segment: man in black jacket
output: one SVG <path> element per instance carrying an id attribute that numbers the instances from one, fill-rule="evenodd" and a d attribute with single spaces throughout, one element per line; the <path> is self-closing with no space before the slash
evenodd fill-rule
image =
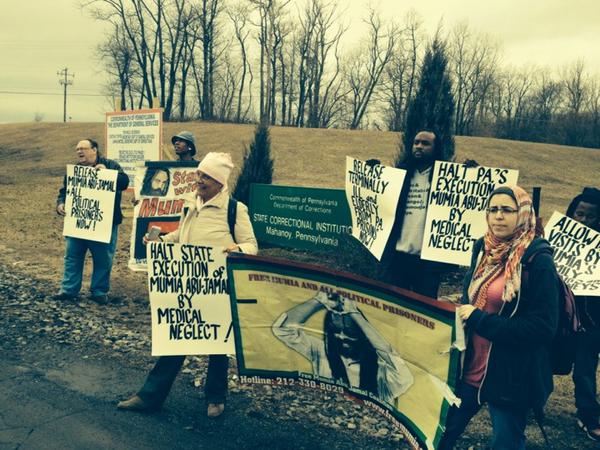
<path id="1" fill-rule="evenodd" d="M 97 142 L 91 139 L 85 139 L 78 142 L 75 151 L 77 158 L 77 165 L 89 166 L 98 169 L 109 169 L 118 170 L 117 183 L 111 238 L 109 243 L 105 243 L 70 237 L 65 238 L 66 244 L 64 262 L 64 272 L 60 292 L 53 298 L 59 300 L 73 300 L 78 296 L 82 282 L 82 275 L 86 251 L 90 250 L 93 260 L 93 270 L 90 289 L 90 299 L 100 304 L 108 304 L 108 295 L 110 284 L 110 276 L 118 235 L 118 225 L 122 222 L 121 201 L 121 193 L 128 187 L 129 178 L 117 162 L 105 158 L 100 155 Z M 65 216 L 66 181 L 66 175 L 63 180 L 63 185 L 58 194 L 56 210 L 59 215 Z"/>
<path id="2" fill-rule="evenodd" d="M 449 161 L 453 159 L 453 141 L 444 148 L 442 141 L 433 130 L 422 130 L 415 135 L 412 148 L 406 152 L 405 160 L 399 167 L 407 171 L 401 197 L 399 202 L 395 228 L 393 232 L 391 241 L 395 244 L 393 255 L 392 270 L 393 275 L 392 283 L 399 287 L 407 289 L 433 298 L 437 298 L 442 273 L 450 268 L 450 265 L 421 259 L 421 248 L 423 239 L 434 161 Z"/>

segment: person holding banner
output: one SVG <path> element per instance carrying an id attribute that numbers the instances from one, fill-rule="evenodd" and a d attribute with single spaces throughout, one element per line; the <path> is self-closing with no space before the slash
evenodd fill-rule
<path id="1" fill-rule="evenodd" d="M 558 325 L 558 279 L 550 245 L 545 239 L 535 236 L 535 217 L 530 197 L 522 188 L 502 186 L 494 190 L 488 200 L 486 213 L 488 228 L 486 235 L 475 243 L 470 268 L 466 274 L 463 293 L 463 305 L 456 310 L 465 325 L 468 340 L 461 379 L 458 384 L 457 394 L 461 399 L 460 407 L 452 406 L 448 414 L 445 433 L 438 448 L 444 450 L 451 449 L 469 422 L 484 402 L 488 403 L 493 428 L 492 449 L 524 449 L 527 411 L 532 408 L 538 418 L 553 387 L 553 382 L 548 349 Z M 522 284 L 522 269 L 526 261 L 528 276 Z"/>
<path id="2" fill-rule="evenodd" d="M 194 134 L 188 131 L 182 131 L 171 138 L 171 139 L 178 161 L 195 161 L 194 157 L 196 153 L 195 140 Z"/>
<path id="3" fill-rule="evenodd" d="M 228 220 L 229 193 L 227 182 L 233 166 L 229 153 L 215 153 L 211 152 L 200 162 L 197 172 L 197 194 L 195 203 L 185 212 L 177 230 L 157 239 L 167 242 L 223 247 L 225 252 L 240 252 L 253 255 L 257 254 L 258 248 L 246 206 L 238 201 L 233 236 L 230 230 Z M 123 410 L 138 411 L 151 411 L 159 409 L 166 398 L 175 379 L 185 359 L 185 356 L 161 356 L 149 374 L 144 385 L 138 393 L 129 399 L 119 402 L 118 408 Z M 205 397 L 208 404 L 207 415 L 212 418 L 220 416 L 224 411 L 227 388 L 228 355 L 210 355 L 205 383 Z M 144 243 L 149 241 L 144 237 Z"/>
<path id="4" fill-rule="evenodd" d="M 414 382 L 414 378 L 403 359 L 370 323 L 356 306 L 355 301 L 345 298 L 337 293 L 328 295 L 324 292 L 318 292 L 314 297 L 292 308 L 278 317 L 272 326 L 273 333 L 279 340 L 311 361 L 313 372 L 317 376 L 337 380 L 347 385 L 367 391 L 384 401 L 393 404 L 394 400 L 408 390 Z M 324 340 L 304 332 L 303 326 L 313 315 L 322 310 L 326 310 L 324 322 Z"/>
<path id="5" fill-rule="evenodd" d="M 89 166 L 99 169 L 112 169 L 118 171 L 117 179 L 114 212 L 112 220 L 112 232 L 110 242 L 105 243 L 65 236 L 64 272 L 60 292 L 52 298 L 56 300 L 72 300 L 76 299 L 81 288 L 84 262 L 87 249 L 91 253 L 93 261 L 93 269 L 90 290 L 90 299 L 99 304 L 107 304 L 110 285 L 110 276 L 117 242 L 118 226 L 122 221 L 121 202 L 122 191 L 129 186 L 129 177 L 117 162 L 103 157 L 100 153 L 98 143 L 90 138 L 79 141 L 76 147 L 77 165 Z M 67 186 L 66 174 L 57 198 L 56 211 L 61 217 L 66 215 L 65 206 Z"/>
<path id="6" fill-rule="evenodd" d="M 453 148 L 443 148 L 442 141 L 433 130 L 422 130 L 417 133 L 414 138 L 412 149 L 405 153 L 405 161 L 398 166 L 407 171 L 397 211 L 396 222 L 393 233 L 396 238 L 390 240 L 396 244 L 392 264 L 393 275 L 392 283 L 399 287 L 407 289 L 432 298 L 437 298 L 442 273 L 448 270 L 449 264 L 423 260 L 420 256 L 424 234 L 429 194 L 435 160 L 448 161 L 453 159 Z"/>
<path id="7" fill-rule="evenodd" d="M 600 350 L 600 298 L 589 296 L 576 296 L 575 299 L 581 322 L 582 330 L 576 334 L 575 360 L 574 364 L 573 379 L 575 387 L 575 402 L 577 410 L 578 425 L 587 435 L 591 440 L 600 441 L 600 405 L 597 399 L 596 375 L 598 363 L 598 354 Z M 566 211 L 567 216 L 591 228 L 596 231 L 600 231 L 600 190 L 587 186 L 582 192 L 572 200 Z"/>

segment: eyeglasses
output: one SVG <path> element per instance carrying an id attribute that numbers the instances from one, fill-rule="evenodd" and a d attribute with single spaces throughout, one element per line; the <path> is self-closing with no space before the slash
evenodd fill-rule
<path id="1" fill-rule="evenodd" d="M 502 215 L 504 215 L 513 214 L 518 212 L 518 210 L 510 207 L 504 206 L 499 207 L 495 206 L 493 206 L 488 208 L 487 207 L 486 212 L 489 214 L 496 214 L 501 211 Z"/>

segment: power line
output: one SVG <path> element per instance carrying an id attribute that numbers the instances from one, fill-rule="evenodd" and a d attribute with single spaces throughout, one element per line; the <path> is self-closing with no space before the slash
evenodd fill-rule
<path id="1" fill-rule="evenodd" d="M 10 91 L 0 90 L 0 94 L 23 95 L 43 95 L 56 96 L 63 95 L 63 93 L 54 93 L 40 92 L 18 91 Z M 90 96 L 105 97 L 108 95 L 98 94 L 89 94 L 75 93 L 71 92 L 70 96 Z"/>
<path id="2" fill-rule="evenodd" d="M 67 122 L 67 86 L 72 85 L 73 83 L 74 74 L 68 74 L 68 68 L 65 68 L 57 72 L 57 75 L 64 77 L 59 80 L 59 84 L 64 85 L 64 101 L 63 118 L 63 122 Z"/>

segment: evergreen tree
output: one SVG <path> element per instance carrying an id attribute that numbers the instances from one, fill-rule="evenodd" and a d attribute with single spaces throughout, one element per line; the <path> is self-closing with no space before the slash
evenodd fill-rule
<path id="1" fill-rule="evenodd" d="M 262 123 L 256 127 L 254 140 L 250 146 L 250 150 L 246 147 L 244 154 L 244 160 L 242 168 L 233 191 L 233 197 L 247 205 L 249 204 L 250 192 L 250 187 L 251 183 L 256 183 L 271 184 L 273 176 L 273 161 L 270 156 L 270 141 L 269 128 L 266 124 Z"/>
<path id="2" fill-rule="evenodd" d="M 415 135 L 420 131 L 424 130 L 433 131 L 436 136 L 436 144 L 439 152 L 436 159 L 452 160 L 454 155 L 454 140 L 452 127 L 455 107 L 455 103 L 451 90 L 451 83 L 447 69 L 448 61 L 445 44 L 438 35 L 434 39 L 426 52 L 419 77 L 419 83 L 415 98 L 409 103 L 403 137 L 399 146 L 399 152 L 396 159 L 395 167 L 405 167 L 410 164 L 411 150 Z"/>

